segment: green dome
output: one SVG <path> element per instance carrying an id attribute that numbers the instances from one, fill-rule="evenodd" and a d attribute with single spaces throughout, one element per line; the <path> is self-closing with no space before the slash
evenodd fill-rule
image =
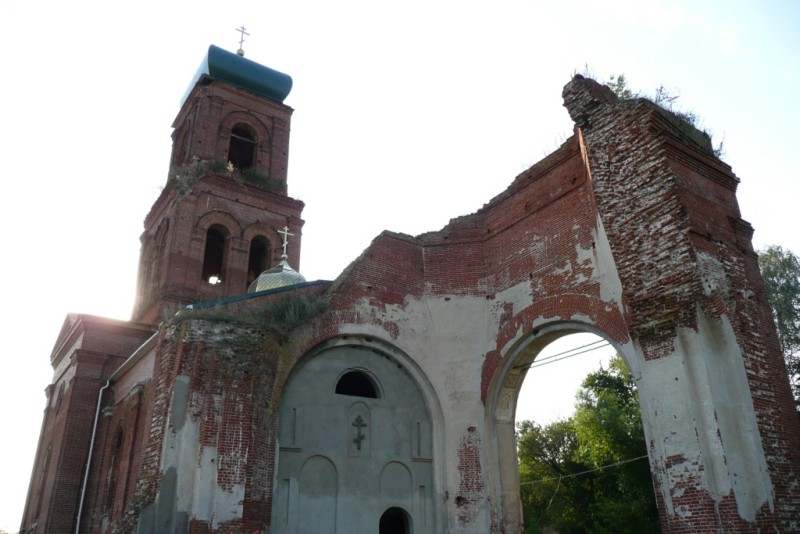
<path id="1" fill-rule="evenodd" d="M 194 87 L 201 77 L 206 76 L 224 81 L 275 101 L 283 102 L 291 90 L 293 82 L 290 76 L 215 46 L 211 45 L 197 72 L 193 78 L 181 102 L 183 104 Z"/>

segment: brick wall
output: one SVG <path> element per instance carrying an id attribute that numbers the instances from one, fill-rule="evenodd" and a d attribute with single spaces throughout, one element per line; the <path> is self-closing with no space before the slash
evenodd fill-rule
<path id="1" fill-rule="evenodd" d="M 741 518 L 733 494 L 714 499 L 703 493 L 704 473 L 669 490 L 684 504 L 685 515 L 664 514 L 664 503 L 660 503 L 664 529 L 677 532 L 717 528 L 747 531 L 760 528 L 789 531 L 800 527 L 798 495 L 789 489 L 798 483 L 800 459 L 800 432 L 782 358 L 751 242 L 752 228 L 741 218 L 735 196 L 738 181 L 728 166 L 716 159 L 697 132 L 646 100 L 619 101 L 598 83 L 578 77 L 564 88 L 565 105 L 585 137 L 598 206 L 607 231 L 625 293 L 632 336 L 641 344 L 646 358 L 657 359 L 671 354 L 677 329 L 699 330 L 697 309 L 708 317 L 730 320 L 742 357 L 761 440 L 775 494 L 775 511 L 762 505 L 754 524 Z M 731 398 L 731 402 L 750 404 L 749 399 Z M 674 458 L 679 464 L 689 459 Z"/>

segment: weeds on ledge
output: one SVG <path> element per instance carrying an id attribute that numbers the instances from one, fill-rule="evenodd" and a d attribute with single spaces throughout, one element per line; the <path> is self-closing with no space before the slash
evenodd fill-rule
<path id="1" fill-rule="evenodd" d="M 327 306 L 327 301 L 323 296 L 287 295 L 276 302 L 267 306 L 261 310 L 252 312 L 234 312 L 218 306 L 206 308 L 183 308 L 169 320 L 170 325 L 186 320 L 196 319 L 237 324 L 275 332 L 285 336 L 295 328 L 323 312 Z"/>
<path id="2" fill-rule="evenodd" d="M 218 160 L 197 160 L 186 164 L 172 167 L 169 172 L 168 182 L 173 183 L 178 194 L 183 196 L 189 193 L 195 183 L 208 174 L 227 175 L 238 183 L 252 185 L 271 192 L 284 193 L 282 183 L 252 167 L 244 170 L 235 168 L 232 163 Z"/>

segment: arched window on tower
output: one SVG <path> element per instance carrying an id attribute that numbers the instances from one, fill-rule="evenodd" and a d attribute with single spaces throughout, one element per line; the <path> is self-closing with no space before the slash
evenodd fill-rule
<path id="1" fill-rule="evenodd" d="M 249 254 L 247 283 L 246 288 L 264 271 L 270 267 L 271 249 L 270 243 L 264 236 L 256 236 L 251 241 Z"/>
<path id="2" fill-rule="evenodd" d="M 254 131 L 249 126 L 242 124 L 237 124 L 231 130 L 230 141 L 228 153 L 228 161 L 236 169 L 241 171 L 253 167 L 256 162 L 256 157 L 257 138 Z"/>
<path id="3" fill-rule="evenodd" d="M 202 279 L 211 284 L 217 284 L 222 282 L 224 278 L 224 270 L 227 246 L 229 234 L 226 228 L 220 225 L 214 225 L 209 228 L 207 232 L 202 274 Z"/>

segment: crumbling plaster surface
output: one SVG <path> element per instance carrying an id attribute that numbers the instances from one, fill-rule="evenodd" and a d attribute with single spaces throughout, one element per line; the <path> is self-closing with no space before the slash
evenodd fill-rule
<path id="1" fill-rule="evenodd" d="M 393 305 L 382 308 L 375 308 L 367 297 L 361 300 L 355 309 L 360 317 L 369 317 L 373 324 L 344 326 L 341 333 L 349 332 L 386 338 L 387 332 L 379 325 L 385 321 L 395 323 L 398 328 L 397 338 L 390 341 L 416 361 L 429 382 L 442 411 L 440 422 L 433 418 L 434 438 L 434 462 L 446 471 L 434 470 L 436 488 L 440 495 L 447 495 L 447 522 L 455 532 L 470 532 L 459 518 L 459 509 L 455 506 L 462 480 L 457 453 L 470 427 L 481 434 L 483 406 L 480 393 L 481 371 L 481 355 L 490 348 L 491 342 L 486 321 L 491 305 L 485 298 L 468 296 L 410 298 L 401 306 Z M 488 532 L 490 523 L 488 506 L 482 505 L 473 506 L 475 513 L 468 516 L 474 532 Z M 474 444 L 476 439 L 473 435 L 468 442 Z"/>
<path id="2" fill-rule="evenodd" d="M 232 484 L 230 488 L 221 488 L 217 481 L 218 467 L 220 463 L 216 447 L 207 445 L 200 448 L 200 429 L 201 421 L 198 413 L 191 413 L 191 405 L 197 403 L 197 399 L 190 401 L 189 389 L 189 377 L 183 375 L 176 378 L 170 413 L 169 430 L 165 433 L 161 467 L 163 472 L 174 470 L 176 477 L 175 488 L 166 495 L 163 490 L 159 495 L 159 510 L 172 510 L 173 517 L 183 517 L 211 522 L 213 528 L 218 528 L 221 523 L 242 517 L 242 505 L 245 495 L 245 488 L 243 484 Z M 202 402 L 220 403 L 220 399 L 213 395 L 208 395 Z M 162 502 L 165 499 L 175 499 L 172 505 Z M 165 519 L 159 514 L 159 523 Z"/>
<path id="3" fill-rule="evenodd" d="M 626 318 L 639 360 L 639 392 L 654 481 L 661 496 L 659 506 L 665 529 L 689 529 L 714 522 L 734 529 L 765 528 L 789 516 L 775 517 L 775 481 L 792 475 L 776 468 L 774 450 L 781 437 L 770 429 L 776 423 L 764 414 L 765 402 L 753 403 L 753 397 L 764 398 L 762 374 L 778 362 L 765 356 L 772 322 L 761 320 L 769 314 L 766 299 L 757 299 L 760 282 L 750 240 L 753 230 L 741 218 L 735 196 L 738 180 L 728 166 L 714 157 L 708 145 L 693 127 L 644 99 L 620 100 L 605 87 L 577 75 L 563 90 L 565 106 L 578 127 L 592 175 L 595 199 L 607 229 L 624 291 Z M 779 410 L 777 402 L 769 408 Z"/>
<path id="4" fill-rule="evenodd" d="M 534 281 L 525 281 L 499 290 L 491 296 L 439 294 L 430 283 L 422 296 L 407 296 L 402 304 L 377 305 L 374 299 L 363 297 L 356 306 L 356 316 L 369 325 L 348 325 L 342 330 L 384 336 L 391 331 L 391 341 L 412 357 L 428 378 L 442 407 L 444 440 L 436 449 L 436 460 L 444 463 L 445 475 L 438 479 L 439 491 L 449 496 L 446 507 L 450 526 L 460 532 L 485 532 L 497 527 L 497 514 L 502 514 L 503 528 L 512 530 L 520 525 L 516 462 L 502 458 L 513 445 L 513 412 L 523 375 L 513 370 L 516 361 L 530 361 L 541 348 L 559 335 L 582 330 L 595 332 L 609 339 L 624 358 L 637 382 L 652 471 L 668 514 L 683 517 L 692 514 L 692 501 L 682 498 L 688 490 L 706 492 L 718 502 L 733 492 L 739 516 L 752 523 L 763 504 L 773 507 L 773 493 L 740 348 L 728 317 L 709 318 L 697 307 L 697 328 L 677 328 L 671 355 L 647 360 L 638 341 L 618 332 L 615 337 L 595 322 L 597 310 L 574 309 L 569 315 L 535 314 L 532 319 L 515 323 L 511 319 L 536 309 L 543 299 L 558 299 L 560 295 L 542 292 Z M 603 222 L 598 215 L 592 234 L 592 247 L 574 245 L 574 254 L 555 267 L 572 274 L 574 284 L 588 283 L 597 290 L 597 300 L 612 317 L 626 318 L 623 289 Z M 496 350 L 507 322 L 516 328 L 499 349 L 503 359 L 497 366 L 485 407 L 480 387 L 485 356 Z M 478 453 L 480 461 L 479 485 L 471 484 L 481 492 L 480 505 L 474 494 L 464 498 L 464 446 Z M 726 279 L 707 276 L 704 281 L 706 291 L 718 291 Z M 714 273 L 714 258 L 700 258 L 707 271 Z M 560 289 L 568 296 L 570 287 Z M 536 345 L 534 337 L 545 340 Z"/>
<path id="5" fill-rule="evenodd" d="M 698 308 L 698 330 L 680 328 L 674 341 L 673 352 L 666 357 L 642 362 L 638 383 L 641 408 L 648 427 L 651 466 L 668 512 L 684 518 L 691 514 L 691 503 L 681 499 L 688 490 L 705 490 L 718 503 L 732 492 L 735 496 L 738 513 L 746 521 L 755 522 L 757 512 L 765 503 L 773 510 L 773 492 L 745 371 L 742 354 L 727 316 L 716 319 L 709 318 Z"/>
<path id="6" fill-rule="evenodd" d="M 407 296 L 402 304 L 377 304 L 371 297 L 363 297 L 356 304 L 354 314 L 363 324 L 341 324 L 341 332 L 384 337 L 391 332 L 391 342 L 411 356 L 429 381 L 442 408 L 442 443 L 434 439 L 435 461 L 442 463 L 446 472 L 437 479 L 438 491 L 446 495 L 449 524 L 458 532 L 487 532 L 499 521 L 493 515 L 502 514 L 500 501 L 512 499 L 510 494 L 518 492 L 518 485 L 501 483 L 490 475 L 490 462 L 497 462 L 498 447 L 493 418 L 496 414 L 512 428 L 510 438 L 513 442 L 513 410 L 521 382 L 517 383 L 510 399 L 504 396 L 505 408 L 486 407 L 481 396 L 485 356 L 497 349 L 498 335 L 510 318 L 534 307 L 541 298 L 557 298 L 553 294 L 543 294 L 533 287 L 533 281 L 525 281 L 496 291 L 491 297 L 471 295 L 438 294 L 431 284 L 421 297 Z M 602 223 L 597 217 L 590 248 L 575 244 L 573 257 L 564 259 L 563 268 L 574 273 L 575 285 L 587 282 L 585 273 L 589 273 L 605 308 L 614 308 L 618 317 L 622 312 L 622 290 Z M 505 344 L 507 350 L 540 326 L 559 324 L 566 333 L 584 330 L 597 331 L 592 322 L 590 310 L 576 310 L 572 316 L 540 315 L 528 324 L 520 323 L 512 338 Z M 465 482 L 465 466 L 471 465 L 473 453 L 478 453 L 480 473 L 471 468 L 470 480 Z M 513 520 L 509 524 L 521 524 L 521 517 Z M 501 402 L 499 390 L 494 402 Z M 512 468 L 516 471 L 516 462 L 511 460 Z M 480 492 L 480 503 L 475 493 Z M 505 448 L 514 444 L 504 443 Z"/>

